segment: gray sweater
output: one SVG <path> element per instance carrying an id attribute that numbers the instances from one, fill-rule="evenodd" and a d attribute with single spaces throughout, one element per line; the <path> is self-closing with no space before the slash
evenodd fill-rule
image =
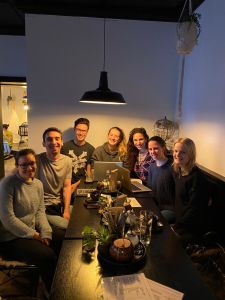
<path id="1" fill-rule="evenodd" d="M 119 155 L 118 150 L 114 151 L 110 151 L 108 147 L 108 143 L 107 142 L 102 145 L 96 148 L 93 153 L 92 156 L 92 160 L 97 161 L 107 161 L 111 162 L 116 161 L 116 162 L 121 160 L 120 159 Z"/>
<path id="2" fill-rule="evenodd" d="M 26 182 L 16 174 L 3 178 L 0 184 L 0 242 L 8 241 L 17 238 L 26 238 L 31 239 L 36 231 L 35 227 L 40 234 L 42 238 L 47 238 L 51 239 L 52 231 L 45 214 L 43 190 L 42 183 L 36 178 L 31 182 Z"/>

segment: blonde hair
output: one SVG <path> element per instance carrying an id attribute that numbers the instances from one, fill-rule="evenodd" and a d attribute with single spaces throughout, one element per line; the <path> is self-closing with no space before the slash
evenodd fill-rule
<path id="1" fill-rule="evenodd" d="M 189 159 L 188 163 L 181 169 L 177 164 L 173 163 L 173 167 L 175 172 L 180 173 L 181 171 L 181 175 L 188 175 L 191 171 L 194 166 L 195 166 L 196 162 L 196 147 L 194 141 L 189 138 L 179 138 L 174 144 L 174 146 L 178 143 L 182 144 L 184 146 L 184 150 L 187 152 Z"/>
<path id="2" fill-rule="evenodd" d="M 119 131 L 120 135 L 118 143 L 118 153 L 121 161 L 124 161 L 127 157 L 127 144 L 125 135 L 122 129 L 118 127 L 113 127 L 109 129 L 108 134 L 109 136 L 109 134 L 112 129 L 117 129 L 115 130 Z"/>

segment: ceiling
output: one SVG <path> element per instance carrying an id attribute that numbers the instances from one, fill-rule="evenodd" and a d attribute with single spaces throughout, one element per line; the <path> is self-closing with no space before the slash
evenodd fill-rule
<path id="1" fill-rule="evenodd" d="M 188 14 L 188 6 L 189 0 L 58 0 L 54 1 L 50 0 L 0 0 L 0 34 L 5 35 L 25 35 L 25 13 L 44 14 L 55 15 L 93 17 L 106 18 L 123 19 L 170 22 L 177 22 L 180 16 L 185 3 L 186 3 L 184 14 Z M 193 12 L 205 0 L 192 0 L 192 6 Z"/>

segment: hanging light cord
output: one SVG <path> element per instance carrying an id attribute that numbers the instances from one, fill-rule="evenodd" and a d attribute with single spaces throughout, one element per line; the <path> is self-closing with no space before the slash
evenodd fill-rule
<path id="1" fill-rule="evenodd" d="M 104 38 L 103 39 L 104 45 L 103 52 L 104 50 L 103 63 L 103 71 L 105 71 L 105 26 L 106 20 L 104 17 Z"/>
<path id="2" fill-rule="evenodd" d="M 184 12 L 184 10 L 188 1 L 188 0 L 186 0 L 184 4 L 183 8 L 180 15 L 178 22 L 179 23 L 181 19 Z M 192 14 L 192 2 L 193 1 L 189 0 L 189 16 Z"/>

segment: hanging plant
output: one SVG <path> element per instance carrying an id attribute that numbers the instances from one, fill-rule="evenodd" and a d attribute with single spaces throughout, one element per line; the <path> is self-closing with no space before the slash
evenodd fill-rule
<path id="1" fill-rule="evenodd" d="M 194 46 L 197 44 L 199 35 L 200 35 L 201 30 L 201 26 L 199 20 L 201 16 L 199 13 L 193 13 L 185 18 L 183 21 L 178 23 L 177 28 L 177 45 L 176 49 L 178 54 L 184 54 L 182 55 L 190 54 Z"/>
<path id="2" fill-rule="evenodd" d="M 199 21 L 201 17 L 201 14 L 197 13 L 193 13 L 190 17 L 190 20 L 194 22 L 198 28 L 199 32 L 200 35 L 201 30 L 201 26 Z"/>
<path id="3" fill-rule="evenodd" d="M 177 28 L 177 42 L 176 49 L 178 54 L 187 55 L 185 54 L 190 54 L 194 46 L 197 44 L 199 35 L 200 35 L 201 30 L 201 26 L 199 20 L 202 16 L 198 13 L 193 13 L 192 8 L 192 0 L 186 0 L 185 2 L 178 21 Z M 187 4 L 188 4 L 188 14 L 184 14 L 185 9 Z"/>
<path id="4" fill-rule="evenodd" d="M 185 18 L 184 18 L 183 22 L 190 22 L 195 24 L 198 31 L 198 34 L 197 36 L 198 38 L 201 32 L 201 26 L 200 22 L 201 14 L 199 13 L 191 13 L 193 14 L 189 15 Z"/>

